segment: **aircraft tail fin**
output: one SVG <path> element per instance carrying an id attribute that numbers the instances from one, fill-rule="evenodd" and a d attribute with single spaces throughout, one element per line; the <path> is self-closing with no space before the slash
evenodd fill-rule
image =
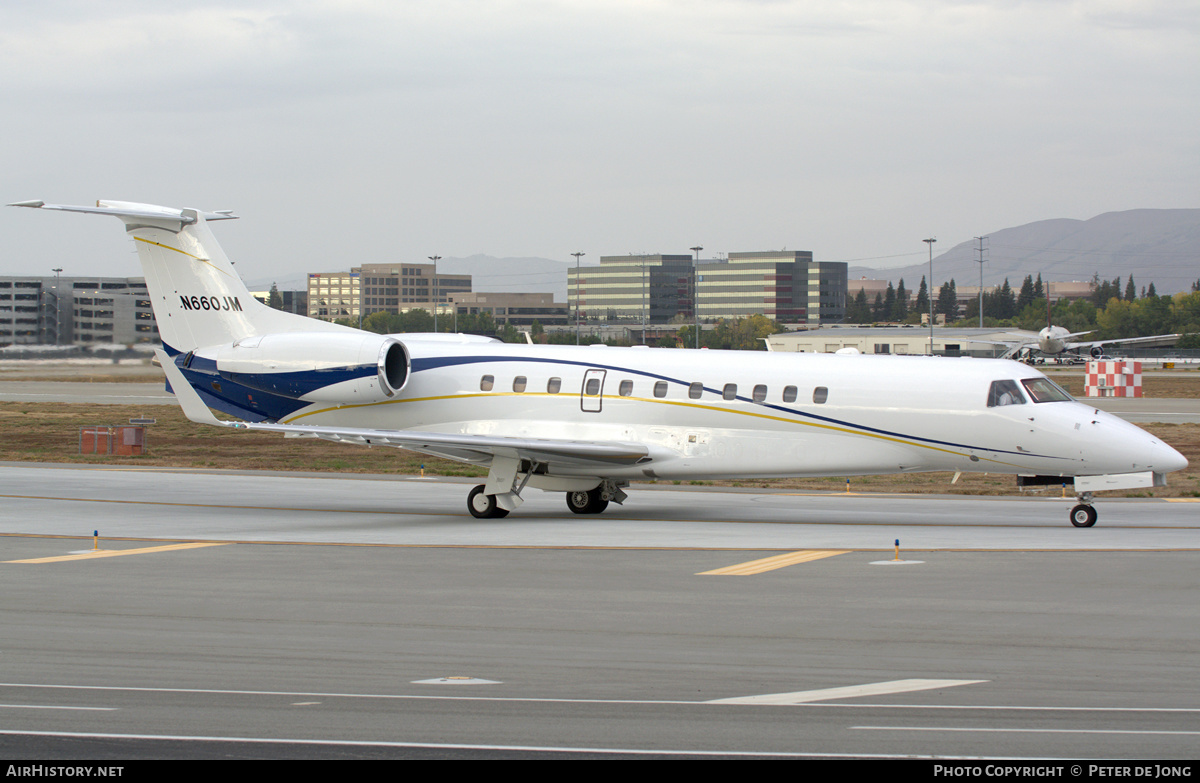
<path id="1" fill-rule="evenodd" d="M 97 201 L 95 207 L 48 204 L 41 201 L 26 201 L 9 205 L 35 208 L 108 215 L 121 219 L 137 249 L 162 342 L 169 353 L 184 353 L 201 347 L 231 343 L 244 337 L 283 332 L 345 331 L 347 327 L 272 309 L 252 297 L 207 225 L 209 221 L 236 218 L 230 211 L 206 212 L 119 201 Z"/>

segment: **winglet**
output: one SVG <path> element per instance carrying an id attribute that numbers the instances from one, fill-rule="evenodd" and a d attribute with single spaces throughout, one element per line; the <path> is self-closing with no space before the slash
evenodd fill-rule
<path id="1" fill-rule="evenodd" d="M 220 421 L 215 417 L 183 375 L 177 366 L 162 348 L 156 348 L 155 354 L 186 417 L 193 422 L 226 427 L 236 426 L 236 423 Z"/>

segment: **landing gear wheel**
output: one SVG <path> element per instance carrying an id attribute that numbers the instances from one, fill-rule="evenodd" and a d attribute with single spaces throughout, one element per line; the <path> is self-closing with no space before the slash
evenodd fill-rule
<path id="1" fill-rule="evenodd" d="M 1091 505 L 1083 504 L 1079 504 L 1074 507 L 1070 514 L 1070 520 L 1074 526 L 1084 528 L 1093 526 L 1097 519 L 1097 512 Z"/>
<path id="2" fill-rule="evenodd" d="M 609 502 L 601 497 L 601 487 L 586 491 L 572 491 L 566 493 L 567 506 L 574 514 L 599 514 L 607 508 Z"/>
<path id="3" fill-rule="evenodd" d="M 471 490 L 468 497 L 468 508 L 473 516 L 480 519 L 491 518 L 502 518 L 507 516 L 509 512 L 497 506 L 495 495 L 484 495 L 484 485 L 478 485 Z"/>

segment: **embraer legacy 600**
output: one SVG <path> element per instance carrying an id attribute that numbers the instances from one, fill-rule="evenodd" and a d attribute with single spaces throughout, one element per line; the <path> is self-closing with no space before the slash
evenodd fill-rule
<path id="1" fill-rule="evenodd" d="M 676 349 L 509 345 L 487 337 L 453 334 L 377 334 L 271 309 L 252 298 L 213 236 L 208 223 L 234 215 L 111 201 L 83 208 L 34 201 L 13 205 L 109 215 L 122 220 L 138 251 L 162 341 L 159 359 L 186 415 L 195 422 L 349 443 L 398 447 L 488 467 L 487 481 L 471 490 L 466 505 L 476 518 L 503 517 L 520 505 L 525 488 L 564 492 L 571 512 L 592 515 L 627 499 L 623 488 L 636 479 L 680 480 L 859 475 L 939 471 L 1018 474 L 1033 483 L 1073 483 L 1080 502 L 1069 515 L 1076 527 L 1095 524 L 1092 491 L 1161 485 L 1165 474 L 1188 465 L 1182 454 L 1134 425 L 1074 400 L 1051 380 L 1023 364 L 1007 360 L 741 352 Z M 239 422 L 219 421 L 209 408 L 237 417 Z"/>

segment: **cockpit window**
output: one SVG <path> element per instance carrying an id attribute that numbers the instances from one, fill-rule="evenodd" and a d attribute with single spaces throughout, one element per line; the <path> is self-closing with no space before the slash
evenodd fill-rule
<path id="1" fill-rule="evenodd" d="M 1025 379 L 1022 382 L 1031 399 L 1036 403 L 1064 401 L 1069 401 L 1073 399 L 1068 392 L 1048 378 L 1042 377 Z"/>
<path id="2" fill-rule="evenodd" d="M 988 400 L 988 407 L 995 407 L 1024 404 L 1026 401 L 1015 381 L 1009 380 L 996 380 L 991 385 Z"/>

